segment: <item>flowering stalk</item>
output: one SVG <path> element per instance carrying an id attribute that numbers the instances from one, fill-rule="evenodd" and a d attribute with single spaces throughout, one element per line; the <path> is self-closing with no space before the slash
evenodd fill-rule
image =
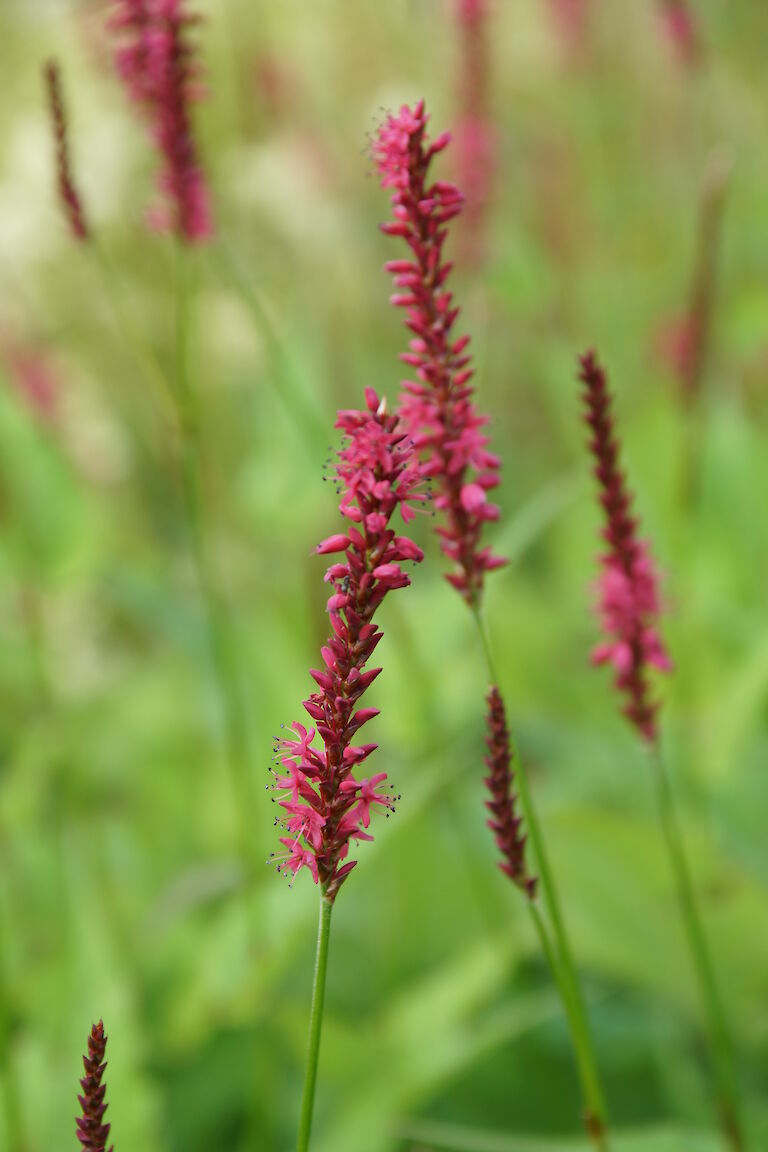
<path id="1" fill-rule="evenodd" d="M 411 505 L 424 500 L 421 473 L 408 438 L 398 427 L 399 422 L 372 389 L 365 389 L 366 409 L 341 411 L 335 424 L 345 435 L 335 471 L 345 529 L 321 542 L 315 551 L 321 555 L 338 555 L 324 576 L 331 587 L 328 610 L 332 633 L 321 652 L 324 668 L 310 670 L 318 689 L 302 705 L 315 725 L 309 729 L 296 720 L 287 735 L 276 741 L 273 791 L 284 815 L 275 822 L 286 833 L 279 838 L 285 851 L 270 857 L 279 872 L 292 878 L 305 867 L 321 891 L 321 909 L 307 1067 L 298 1144 L 298 1152 L 305 1152 L 309 1142 L 320 1037 L 331 910 L 338 892 L 357 862 L 349 859 L 350 843 L 371 840 L 371 817 L 375 811 L 393 812 L 395 800 L 383 772 L 358 780 L 356 770 L 376 749 L 376 743 L 353 744 L 362 728 L 379 713 L 375 708 L 359 707 L 362 695 L 382 670 L 366 666 L 382 635 L 372 618 L 388 592 L 409 585 L 410 579 L 400 566 L 406 561 L 421 561 L 423 552 L 407 537 L 396 534 L 390 522 L 398 507 L 405 523 L 415 515 Z"/>
<path id="2" fill-rule="evenodd" d="M 59 198 L 72 235 L 78 242 L 86 242 L 89 238 L 90 232 L 81 198 L 74 182 L 69 153 L 67 116 L 64 105 L 59 64 L 56 60 L 49 60 L 44 67 L 44 75 L 54 136 L 56 151 L 57 185 Z"/>
<path id="3" fill-rule="evenodd" d="M 86 250 L 95 263 L 107 297 L 113 310 L 116 322 L 127 345 L 140 368 L 159 395 L 165 400 L 166 381 L 156 359 L 140 336 L 122 305 L 111 266 L 88 220 L 72 174 L 69 152 L 68 125 L 63 99 L 60 69 L 57 61 L 49 60 L 43 70 L 56 147 L 57 175 L 57 190 L 72 236 L 79 242 L 84 243 Z"/>
<path id="4" fill-rule="evenodd" d="M 631 512 L 632 499 L 619 463 L 620 447 L 614 429 L 611 398 L 605 374 L 591 351 L 581 358 L 580 379 L 584 386 L 585 421 L 593 434 L 589 446 L 595 460 L 595 473 L 600 489 L 600 501 L 606 517 L 602 535 L 608 550 L 600 557 L 601 573 L 598 591 L 598 613 L 605 638 L 593 651 L 592 658 L 595 664 L 613 665 L 615 687 L 625 699 L 622 711 L 644 740 L 654 745 L 657 738 L 655 716 L 659 705 L 652 700 L 648 675 L 650 666 L 668 672 L 672 666 L 657 629 L 659 602 L 657 575 L 646 542 L 637 537 L 638 520 Z"/>
<path id="5" fill-rule="evenodd" d="M 549 0 L 549 6 L 553 19 L 565 45 L 570 51 L 575 52 L 582 46 L 586 32 L 589 0 Z"/>
<path id="6" fill-rule="evenodd" d="M 460 185 L 467 191 L 462 233 L 460 237 L 462 263 L 477 267 L 484 259 L 487 247 L 486 226 L 496 159 L 496 133 L 488 110 L 491 69 L 489 0 L 456 0 L 461 53 L 458 88 L 459 117 L 455 133 L 457 163 Z"/>
<path id="7" fill-rule="evenodd" d="M 191 127 L 191 103 L 201 97 L 200 68 L 188 39 L 188 31 L 199 19 L 186 11 L 186 0 L 113 0 L 114 9 L 108 26 L 119 38 L 114 61 L 130 97 L 145 113 L 161 161 L 157 182 L 161 200 L 149 215 L 153 224 L 159 231 L 173 231 L 185 244 L 207 240 L 212 232 L 212 220 L 208 193 Z"/>
<path id="8" fill-rule="evenodd" d="M 680 481 L 681 498 L 684 504 L 689 504 L 695 494 L 700 450 L 700 404 L 710 348 L 717 288 L 717 266 L 722 233 L 725 200 L 732 168 L 731 158 L 721 149 L 715 149 L 708 155 L 699 204 L 695 252 L 687 311 L 663 329 L 659 343 L 659 349 L 664 360 L 678 378 L 681 400 L 687 410 L 681 454 Z"/>
<path id="9" fill-rule="evenodd" d="M 445 225 L 462 211 L 464 196 L 454 184 L 429 180 L 432 158 L 446 147 L 452 137 L 445 132 L 430 143 L 426 135 L 427 116 L 422 100 L 413 109 L 403 106 L 397 115 L 389 115 L 380 126 L 372 148 L 383 188 L 392 188 L 393 220 L 380 226 L 387 235 L 405 239 L 414 259 L 390 261 L 385 267 L 393 276 L 398 292 L 389 299 L 394 306 L 405 310 L 405 323 L 413 337 L 401 360 L 414 368 L 417 379 L 406 381 L 399 405 L 399 416 L 424 458 L 424 473 L 438 482 L 437 508 L 443 515 L 443 524 L 438 530 L 445 555 L 455 564 L 447 578 L 473 609 L 480 603 L 486 572 L 501 566 L 506 562 L 479 543 L 485 522 L 498 519 L 499 509 L 487 500 L 487 493 L 499 484 L 500 460 L 486 449 L 490 439 L 482 431 L 489 419 L 475 411 L 471 381 L 474 374 L 466 351 L 470 337 L 452 332 L 459 313 L 446 284 L 453 265 L 444 259 L 443 250 L 448 233 Z"/>
<path id="10" fill-rule="evenodd" d="M 504 703 L 496 683 L 495 666 L 485 628 L 479 626 L 492 686 L 489 695 L 488 729 L 486 766 L 492 771 L 485 783 L 493 796 L 488 806 L 495 818 L 488 824 L 494 832 L 503 858 L 500 866 L 527 898 L 526 904 L 542 949 L 560 994 L 573 1046 L 584 1104 L 583 1124 L 596 1152 L 607 1152 L 607 1112 L 582 991 L 536 814 L 526 772 L 518 757 L 515 778 L 540 873 L 541 885 L 556 945 L 554 946 L 535 897 L 538 880 L 532 877 L 525 864 L 525 838 L 520 835 L 520 820 L 515 811 L 515 797 L 512 792 L 513 775 L 510 767 L 514 752 L 507 725 Z"/>
<path id="11" fill-rule="evenodd" d="M 525 857 L 525 837 L 521 832 L 522 819 L 516 814 L 516 797 L 513 792 L 514 773 L 511 768 L 512 752 L 504 704 L 498 687 L 494 684 L 488 693 L 487 731 L 486 744 L 489 752 L 484 761 L 490 773 L 484 781 L 491 798 L 485 804 L 493 816 L 487 822 L 494 835 L 502 858 L 498 866 L 527 897 L 532 902 L 535 896 L 536 879 L 528 873 Z"/>
<path id="12" fill-rule="evenodd" d="M 302 1096 L 297 1144 L 297 1152 L 307 1152 L 310 1140 L 313 1114 L 324 1006 L 331 919 L 333 902 L 322 895 L 320 901 L 318 932 L 306 1063 L 305 1078 Z"/>
<path id="13" fill-rule="evenodd" d="M 661 0 L 661 17 L 665 34 L 681 62 L 691 64 L 697 60 L 700 50 L 698 31 L 695 18 L 687 0 Z"/>
<path id="14" fill-rule="evenodd" d="M 652 698 L 649 677 L 651 668 L 666 672 L 672 667 L 658 631 L 659 599 L 656 574 L 646 542 L 638 537 L 639 520 L 631 511 L 632 499 L 620 463 L 620 445 L 614 430 L 611 396 L 605 374 L 592 351 L 580 358 L 579 378 L 583 385 L 586 421 L 592 436 L 589 446 L 593 456 L 605 521 L 602 536 L 608 550 L 600 556 L 601 572 L 597 613 L 605 638 L 593 651 L 593 664 L 610 663 L 614 669 L 614 685 L 624 701 L 622 711 L 650 751 L 660 818 L 685 929 L 713 1047 L 714 1073 L 718 1088 L 721 1124 L 734 1152 L 739 1152 L 744 1146 L 731 1038 L 715 972 L 697 903 L 665 762 L 660 753 L 657 719 L 658 703 Z"/>
<path id="15" fill-rule="evenodd" d="M 683 401 L 690 407 L 694 407 L 701 393 L 709 345 L 717 282 L 717 263 L 722 231 L 724 203 L 732 168 L 730 157 L 721 149 L 711 151 L 707 161 L 699 203 L 695 254 L 687 311 L 663 331 L 659 342 L 661 355 L 678 377 Z"/>
<path id="16" fill-rule="evenodd" d="M 489 438 L 482 432 L 489 419 L 477 413 L 473 399 L 471 359 L 467 354 L 469 335 L 456 336 L 453 331 L 459 312 L 446 285 L 453 265 L 443 255 L 449 221 L 461 213 L 464 196 L 453 184 L 430 178 L 431 160 L 451 142 L 447 132 L 430 141 L 426 134 L 427 118 L 423 100 L 410 109 L 406 106 L 384 120 L 373 142 L 372 152 L 383 186 L 392 190 L 393 219 L 382 225 L 383 233 L 405 240 L 412 258 L 386 264 L 398 290 L 390 303 L 405 310 L 405 324 L 413 336 L 402 360 L 415 369 L 416 380 L 406 380 L 399 406 L 400 421 L 421 457 L 424 475 L 434 482 L 437 492 L 435 503 L 443 518 L 438 530 L 445 555 L 454 563 L 448 578 L 472 612 L 484 652 L 490 684 L 499 684 L 481 611 L 485 574 L 506 562 L 480 543 L 485 523 L 498 518 L 498 508 L 489 502 L 486 494 L 498 485 L 500 460 L 488 451 Z M 524 768 L 519 758 L 517 776 L 520 798 L 539 872 L 541 888 L 557 947 L 557 967 L 566 1010 L 580 1037 L 580 1051 L 588 1071 L 585 1081 L 586 1126 L 596 1148 L 603 1148 L 606 1114 L 582 993 L 542 835 Z"/>
<path id="17" fill-rule="evenodd" d="M 105 1095 L 106 1086 L 102 1079 L 106 1067 L 105 1056 L 107 1037 L 104 1031 L 103 1022 L 93 1025 L 88 1041 L 88 1054 L 83 1057 L 85 1075 L 80 1081 L 82 1092 L 78 1097 L 82 1114 L 76 1118 L 78 1140 L 86 1152 L 105 1152 L 111 1126 L 103 1121 L 106 1110 Z M 114 1152 L 111 1145 L 109 1152 Z"/>

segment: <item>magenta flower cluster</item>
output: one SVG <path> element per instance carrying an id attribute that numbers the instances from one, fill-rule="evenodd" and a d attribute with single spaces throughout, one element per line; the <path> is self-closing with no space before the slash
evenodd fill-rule
<path id="1" fill-rule="evenodd" d="M 412 335 L 409 348 L 400 358 L 415 369 L 416 379 L 405 381 L 398 413 L 423 460 L 424 473 L 437 484 L 436 506 L 443 514 L 443 524 L 438 528 L 444 552 L 456 565 L 447 578 L 473 608 L 479 603 L 486 572 L 506 562 L 480 543 L 485 522 L 498 519 L 499 509 L 488 500 L 488 492 L 499 484 L 500 459 L 488 451 L 489 437 L 483 432 L 489 418 L 478 414 L 473 401 L 472 370 L 467 352 L 469 336 L 456 336 L 453 331 L 459 312 L 446 285 L 452 266 L 443 256 L 448 222 L 462 212 L 463 196 L 454 184 L 429 178 L 432 159 L 451 141 L 447 132 L 430 142 L 426 134 L 427 118 L 422 100 L 412 109 L 405 106 L 385 119 L 374 138 L 372 152 L 384 188 L 392 189 L 393 220 L 381 226 L 386 234 L 404 239 L 410 249 L 412 258 L 392 261 L 386 265 L 398 290 L 390 302 L 405 311 L 405 322 Z"/>
<path id="2" fill-rule="evenodd" d="M 461 52 L 457 85 L 458 113 L 454 132 L 457 176 L 466 198 L 459 251 L 462 264 L 466 267 L 478 267 L 487 255 L 486 224 L 491 198 L 494 172 L 496 167 L 497 135 L 489 110 L 490 80 L 492 74 L 491 45 L 491 15 L 488 0 L 458 0 L 458 28 Z"/>
<path id="3" fill-rule="evenodd" d="M 205 240 L 213 232 L 208 192 L 192 132 L 190 105 L 200 95 L 199 67 L 188 39 L 189 28 L 198 20 L 185 10 L 185 0 L 113 0 L 114 7 L 109 26 L 117 34 L 116 66 L 131 99 L 145 111 L 161 161 L 158 183 L 162 201 L 151 211 L 151 221 L 160 231 L 173 231 L 187 243 Z"/>
<path id="4" fill-rule="evenodd" d="M 591 350 L 581 357 L 579 377 L 584 387 L 585 418 L 592 434 L 589 447 L 595 459 L 595 474 L 601 489 L 600 500 L 606 517 L 602 535 L 609 549 L 600 556 L 601 572 L 598 587 L 598 614 L 606 639 L 593 650 L 593 661 L 598 664 L 609 663 L 614 667 L 616 689 L 627 698 L 623 712 L 645 739 L 653 743 L 657 736 L 655 717 L 658 706 L 651 698 L 648 671 L 651 666 L 663 671 L 670 670 L 671 664 L 657 628 L 660 609 L 657 575 L 645 541 L 638 537 L 638 520 L 631 512 L 632 498 L 619 463 L 620 444 L 613 430 L 612 401 L 605 374 Z"/>
<path id="5" fill-rule="evenodd" d="M 379 711 L 359 706 L 360 699 L 382 669 L 366 667 L 382 635 L 372 618 L 387 593 L 411 583 L 401 565 L 406 561 L 420 561 L 423 553 L 408 537 L 397 535 L 390 522 L 398 507 L 405 522 L 415 515 L 411 505 L 425 500 L 421 470 L 396 415 L 390 414 L 373 390 L 366 389 L 366 409 L 339 412 L 336 426 L 346 435 L 336 467 L 341 513 L 349 523 L 345 530 L 326 539 L 315 549 L 320 555 L 340 554 L 325 574 L 332 591 L 327 604 L 332 633 L 322 651 L 324 668 L 310 671 L 318 687 L 303 704 L 315 727 L 294 723 L 289 734 L 278 741 L 276 751 L 279 764 L 272 787 L 280 793 L 277 801 L 284 811 L 284 853 L 275 859 L 280 870 L 295 874 L 305 866 L 331 901 L 357 861 L 348 860 L 350 841 L 371 840 L 371 813 L 376 810 L 392 811 L 394 799 L 383 772 L 361 779 L 354 775 L 378 745 L 355 742 L 360 731 Z"/>

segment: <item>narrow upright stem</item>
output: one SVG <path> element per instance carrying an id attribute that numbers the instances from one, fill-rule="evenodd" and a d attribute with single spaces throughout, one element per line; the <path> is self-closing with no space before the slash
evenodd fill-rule
<path id="1" fill-rule="evenodd" d="M 720 1118 L 723 1131 L 733 1152 L 742 1152 L 745 1147 L 741 1116 L 741 1108 L 734 1069 L 733 1045 L 709 947 L 697 903 L 667 769 L 657 746 L 652 749 L 653 773 L 660 820 L 671 864 L 684 927 L 689 946 L 712 1044 L 714 1072 L 718 1087 Z"/>
<path id="2" fill-rule="evenodd" d="M 534 804 L 525 767 L 518 751 L 514 749 L 516 780 L 530 842 L 536 859 L 542 894 L 555 939 L 558 956 L 553 971 L 562 995 L 570 1026 L 586 1109 L 584 1120 L 586 1130 L 598 1152 L 606 1150 L 607 1112 L 582 990 L 560 906 L 559 897 L 545 848 L 543 835 Z M 489 679 L 501 690 L 489 639 L 481 611 L 475 606 L 473 613 L 486 660 Z"/>
<path id="3" fill-rule="evenodd" d="M 180 242 L 177 250 L 176 299 L 176 342 L 174 399 L 181 443 L 181 478 L 183 499 L 197 577 L 204 604 L 210 652 L 219 693 L 227 747 L 227 758 L 235 803 L 238 813 L 240 847 L 244 865 L 250 868 L 252 854 L 248 832 L 252 807 L 249 779 L 250 749 L 247 719 L 242 701 L 239 667 L 226 608 L 221 599 L 205 536 L 201 489 L 201 461 L 199 417 L 194 389 L 189 377 L 189 337 L 192 287 L 186 251 Z"/>
<path id="4" fill-rule="evenodd" d="M 150 350 L 123 303 L 121 293 L 115 281 L 115 276 L 112 264 L 97 238 L 92 235 L 86 247 L 88 253 L 92 256 L 117 328 L 126 347 L 134 359 L 145 380 L 151 387 L 159 405 L 167 417 L 169 410 L 169 383 L 154 353 Z"/>
<path id="5" fill-rule="evenodd" d="M 297 1144 L 297 1152 L 307 1152 L 309 1147 L 313 1113 L 324 1005 L 331 918 L 333 903 L 323 894 L 320 901 L 316 959 L 314 975 L 306 1067 Z"/>
<path id="6" fill-rule="evenodd" d="M 596 1152 L 607 1152 L 606 1117 L 596 1112 L 594 1099 L 600 1101 L 602 1097 L 596 1077 L 589 1033 L 574 1006 L 573 992 L 562 964 L 554 950 L 549 934 L 537 903 L 533 900 L 526 901 L 543 952 L 561 998 L 570 1035 L 582 1094 L 588 1108 L 583 1117 L 585 1129 Z"/>
<path id="7" fill-rule="evenodd" d="M 252 315 L 259 334 L 263 339 L 274 366 L 266 375 L 287 415 L 296 428 L 312 456 L 319 455 L 327 444 L 327 423 L 315 402 L 297 380 L 299 370 L 289 342 L 285 337 L 269 303 L 251 284 L 230 244 L 221 240 L 216 247 L 216 259 L 219 271 L 223 271 Z"/>

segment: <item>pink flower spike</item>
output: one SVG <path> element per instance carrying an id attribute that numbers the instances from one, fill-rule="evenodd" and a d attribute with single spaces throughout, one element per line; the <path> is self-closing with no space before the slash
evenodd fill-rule
<path id="1" fill-rule="evenodd" d="M 693 64 L 699 55 L 699 41 L 697 24 L 688 0 L 661 0 L 661 16 L 664 32 L 679 60 L 685 64 Z"/>
<path id="2" fill-rule="evenodd" d="M 658 704 L 652 700 L 648 674 L 649 665 L 666 672 L 670 670 L 671 664 L 658 631 L 659 602 L 657 574 L 646 543 L 637 537 L 638 519 L 631 512 L 632 499 L 620 466 L 620 444 L 614 430 L 611 396 L 606 377 L 593 352 L 589 352 L 580 358 L 579 378 L 584 387 L 585 418 L 591 434 L 589 446 L 596 462 L 595 471 L 601 490 L 600 500 L 605 520 L 603 535 L 609 550 L 598 558 L 601 568 L 597 591 L 597 614 L 606 638 L 592 652 L 592 663 L 613 665 L 615 687 L 626 699 L 623 712 L 645 740 L 655 744 L 657 738 L 656 715 Z"/>
<path id="3" fill-rule="evenodd" d="M 200 68 L 188 39 L 188 30 L 200 20 L 186 11 L 187 0 L 111 0 L 114 9 L 108 25 L 119 43 L 115 54 L 116 67 L 131 100 L 140 106 L 146 117 L 161 163 L 157 179 L 160 201 L 149 213 L 151 225 L 160 231 L 174 231 L 185 243 L 197 243 L 209 238 L 213 231 L 208 192 L 192 131 L 190 107 L 201 95 Z"/>
<path id="4" fill-rule="evenodd" d="M 487 502 L 486 492 L 498 483 L 499 461 L 488 452 L 489 438 L 481 432 L 487 421 L 474 407 L 469 358 L 464 355 L 470 337 L 456 335 L 453 329 L 459 314 L 445 286 L 452 265 L 443 258 L 447 219 L 461 210 L 463 195 L 451 182 L 431 180 L 430 167 L 435 150 L 426 137 L 426 117 L 422 103 L 388 116 L 380 126 L 371 149 L 383 187 L 393 189 L 392 200 L 396 226 L 384 226 L 385 233 L 406 239 L 416 268 L 407 305 L 400 297 L 398 304 L 405 307 L 405 325 L 416 336 L 399 358 L 415 368 L 418 379 L 404 382 L 398 409 L 403 426 L 422 456 L 424 476 L 433 481 L 437 492 L 435 505 L 444 520 L 438 529 L 444 553 L 456 567 L 447 577 L 471 607 L 479 605 L 487 572 L 505 563 L 481 545 L 483 525 L 498 514 L 495 506 Z M 406 522 L 411 514 L 405 504 L 401 509 Z M 400 269 L 406 262 L 394 261 L 389 266 Z"/>
<path id="5" fill-rule="evenodd" d="M 487 733 L 486 742 L 488 753 L 484 761 L 490 773 L 484 780 L 491 798 L 485 803 L 492 816 L 487 825 L 493 832 L 502 857 L 499 866 L 505 873 L 530 899 L 534 899 L 537 880 L 528 873 L 525 857 L 525 837 L 521 832 L 521 820 L 516 811 L 516 797 L 513 791 L 514 773 L 511 767 L 512 754 L 504 704 L 498 688 L 494 685 L 488 694 Z"/>
<path id="6" fill-rule="evenodd" d="M 374 807 L 393 812 L 393 799 L 379 785 L 386 778 L 384 772 L 358 783 L 352 769 L 376 750 L 376 744 L 351 745 L 357 731 L 379 714 L 376 708 L 358 707 L 361 696 L 382 669 L 366 667 L 382 635 L 373 621 L 375 610 L 389 592 L 410 582 L 400 564 L 421 559 L 421 551 L 407 537 L 396 536 L 389 524 L 395 511 L 425 500 L 421 469 L 398 419 L 372 389 L 365 390 L 365 409 L 340 411 L 336 425 L 345 435 L 336 470 L 341 513 L 356 523 L 347 533 L 328 537 L 316 550 L 321 553 L 339 553 L 341 558 L 329 568 L 325 578 L 332 588 L 327 607 L 333 633 L 321 650 L 325 668 L 310 671 L 319 688 L 303 704 L 315 722 L 322 749 L 312 744 L 316 733 L 294 722 L 290 734 L 277 743 L 276 751 L 290 774 L 275 773 L 274 789 L 288 790 L 278 801 L 288 817 L 283 823 L 294 839 L 283 837 L 281 842 L 289 851 L 286 857 L 272 858 L 280 870 L 295 874 L 307 866 L 327 899 L 332 901 L 356 862 L 347 860 L 350 842 L 372 840 L 367 830 Z"/>
<path id="7" fill-rule="evenodd" d="M 458 112 L 454 137 L 458 180 L 466 195 L 465 216 L 459 238 L 461 262 L 464 266 L 479 267 L 485 260 L 488 246 L 486 237 L 488 216 L 497 161 L 497 136 L 490 112 L 490 85 L 493 73 L 491 11 L 487 0 L 458 0 L 458 30 L 460 55 L 458 73 Z"/>

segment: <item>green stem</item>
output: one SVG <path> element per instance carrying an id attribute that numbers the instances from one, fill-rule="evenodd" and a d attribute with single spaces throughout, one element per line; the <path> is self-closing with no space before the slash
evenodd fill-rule
<path id="1" fill-rule="evenodd" d="M 128 348 L 144 378 L 151 386 L 162 409 L 167 415 L 170 397 L 168 380 L 153 352 L 147 346 L 123 303 L 120 291 L 116 285 L 114 273 L 110 262 L 97 239 L 93 236 L 86 247 L 88 251 L 93 257 L 118 330 L 124 344 Z"/>
<path id="2" fill-rule="evenodd" d="M 235 804 L 238 811 L 239 837 L 243 863 L 250 867 L 252 854 L 249 832 L 252 808 L 249 778 L 250 748 L 248 722 L 241 693 L 239 664 L 226 608 L 221 599 L 205 538 L 202 495 L 200 486 L 202 469 L 199 420 L 195 392 L 189 377 L 189 339 L 192 290 L 186 252 L 180 242 L 177 253 L 176 300 L 176 367 L 174 397 L 181 444 L 181 473 L 182 493 L 196 571 L 204 605 L 210 652 L 219 693 L 227 747 L 227 757 Z"/>
<path id="3" fill-rule="evenodd" d="M 3 1097 L 6 1120 L 6 1131 L 7 1147 L 10 1152 L 23 1152 L 24 1146 L 21 1134 L 21 1122 L 18 1087 L 16 1081 L 15 1073 L 11 1065 L 11 1058 L 9 1053 L 3 1060 L 2 1073 Z"/>
<path id="4" fill-rule="evenodd" d="M 658 749 L 654 747 L 652 753 L 654 781 L 661 824 L 671 863 L 678 899 L 712 1043 L 714 1071 L 718 1087 L 721 1125 L 733 1152 L 741 1152 L 745 1148 L 741 1116 L 741 1109 L 734 1068 L 733 1046 L 712 959 L 697 904 L 667 769 Z"/>
<path id="5" fill-rule="evenodd" d="M 552 944 L 551 940 L 539 908 L 535 901 L 528 899 L 527 904 L 544 955 L 550 969 L 562 1001 L 571 1038 L 580 1083 L 585 1101 L 590 1097 L 590 1087 L 593 1077 L 592 1064 L 588 1033 L 580 1026 L 578 1017 L 574 1010 L 572 993 Z M 596 1115 L 593 1104 L 584 1118 L 585 1129 L 592 1142 L 596 1152 L 606 1152 L 605 1116 Z"/>
<path id="6" fill-rule="evenodd" d="M 586 1109 L 584 1120 L 586 1130 L 596 1148 L 602 1152 L 606 1147 L 607 1112 L 582 990 L 561 910 L 557 891 L 545 848 L 543 835 L 534 804 L 525 767 L 511 738 L 516 770 L 516 781 L 528 833 L 536 860 L 542 894 L 555 939 L 559 960 L 552 972 L 560 972 L 559 985 L 569 1020 Z M 480 609 L 475 607 L 473 613 L 480 637 L 491 682 L 501 689 L 488 635 Z"/>
<path id="7" fill-rule="evenodd" d="M 267 377 L 285 411 L 296 427 L 312 456 L 318 455 L 328 442 L 328 423 L 302 387 L 297 383 L 298 369 L 290 350 L 290 343 L 284 336 L 268 302 L 253 287 L 230 246 L 225 240 L 220 240 L 216 250 L 219 264 L 251 313 L 273 361 L 274 371 L 267 372 Z"/>
<path id="8" fill-rule="evenodd" d="M 323 894 L 320 900 L 320 907 L 315 968 L 306 1066 L 297 1145 L 297 1152 L 307 1152 L 309 1146 L 313 1113 L 324 1004 L 331 919 L 333 903 Z"/>
<path id="9" fill-rule="evenodd" d="M 20 1093 L 14 1064 L 13 1041 L 13 1023 L 6 955 L 4 949 L 0 954 L 0 1081 L 5 1119 L 5 1133 L 8 1152 L 23 1152 L 24 1145 Z M 0 890 L 0 941 L 9 940 L 10 912 L 6 905 L 5 891 Z M 11 874 L 6 866 L 8 861 L 3 859 L 3 870 L 6 875 Z"/>

